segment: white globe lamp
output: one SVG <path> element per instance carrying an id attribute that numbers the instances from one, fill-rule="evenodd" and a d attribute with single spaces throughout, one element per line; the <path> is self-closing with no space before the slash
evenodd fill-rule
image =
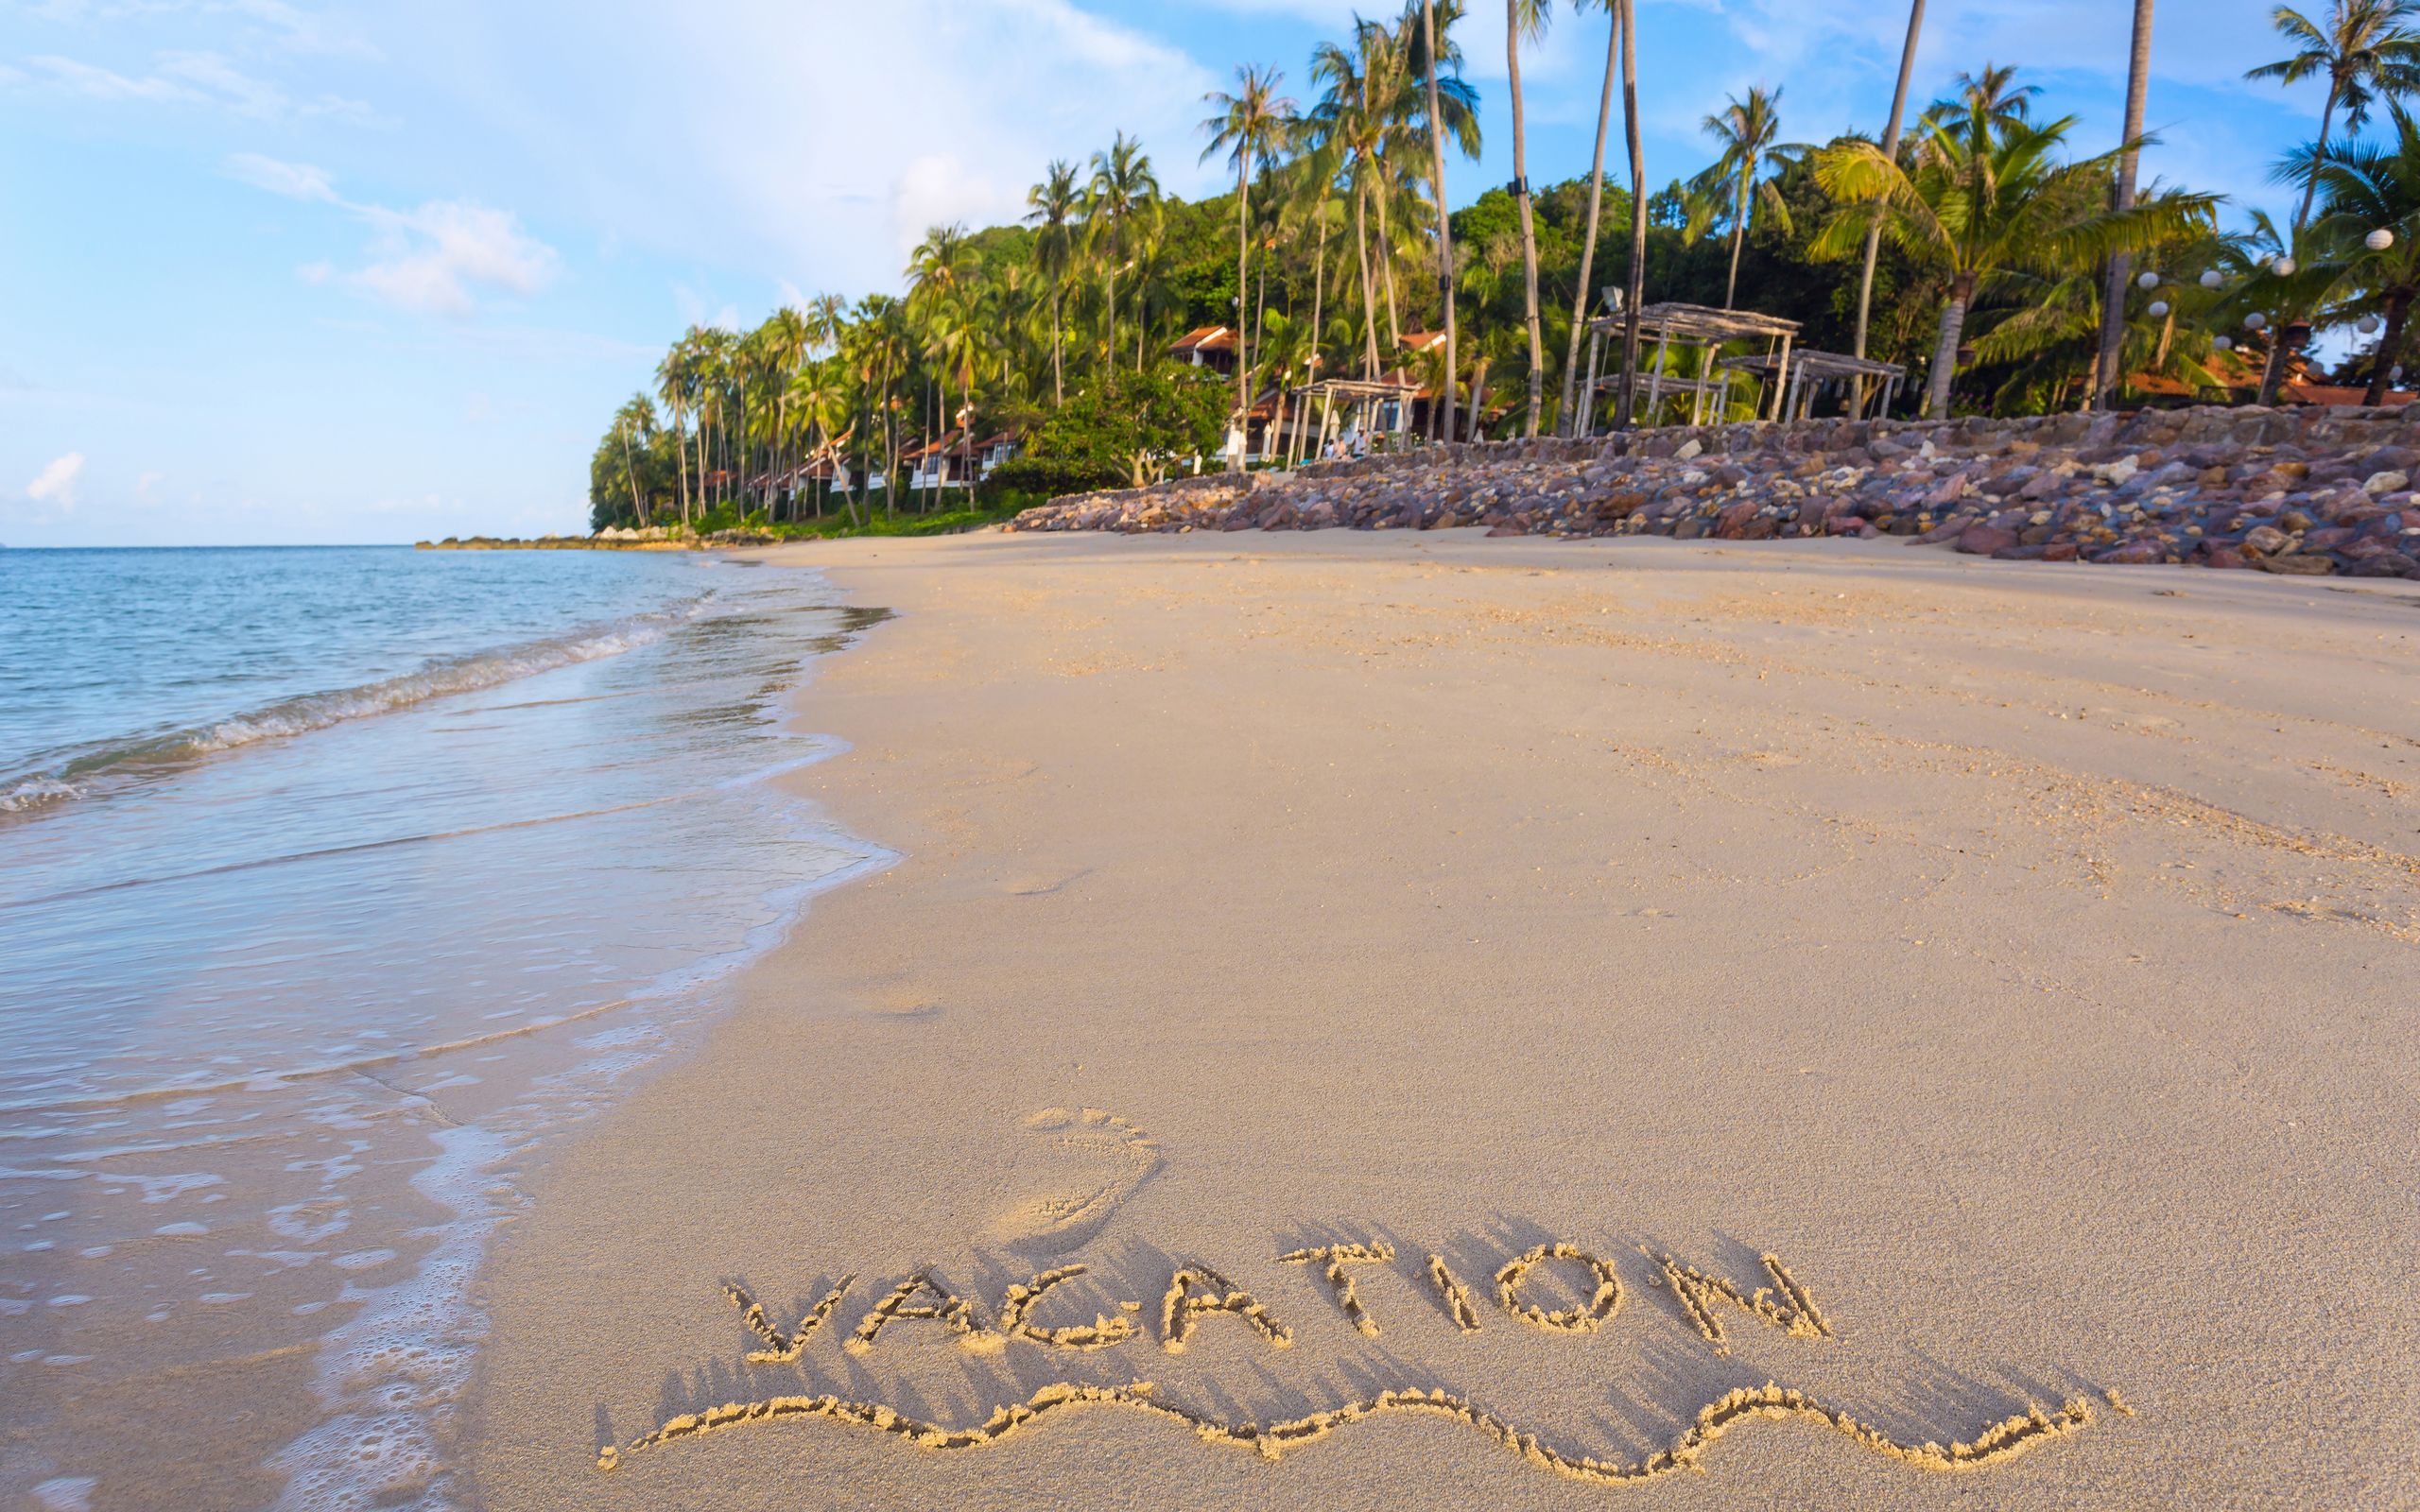
<path id="1" fill-rule="evenodd" d="M 2371 250 L 2382 252 L 2392 248 L 2395 240 L 2394 234 L 2391 230 L 2380 228 L 2370 232 L 2365 239 L 2365 244 Z"/>
<path id="2" fill-rule="evenodd" d="M 2219 352 L 2227 352 L 2232 350 L 2235 343 L 2231 337 L 2221 335 L 2214 338 L 2213 343 L 2214 349 Z"/>
<path id="3" fill-rule="evenodd" d="M 2171 306 L 2165 301 L 2153 301 L 2149 307 L 2149 314 L 2154 318 L 2164 318 L 2169 314 Z"/>
<path id="4" fill-rule="evenodd" d="M 2198 281 L 2203 288 L 2215 290 L 2222 285 L 2223 276 L 2215 268 L 2204 272 Z"/>
<path id="5" fill-rule="evenodd" d="M 2244 328 L 2256 333 L 2267 326 L 2267 318 L 2259 312 L 2255 312 L 2246 316 L 2243 322 Z"/>

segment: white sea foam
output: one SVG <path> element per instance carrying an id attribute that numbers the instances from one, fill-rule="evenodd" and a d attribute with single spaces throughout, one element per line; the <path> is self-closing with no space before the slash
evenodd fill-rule
<path id="1" fill-rule="evenodd" d="M 562 667 L 612 657 L 661 641 L 677 623 L 704 611 L 702 597 L 677 613 L 647 613 L 556 637 L 436 660 L 414 672 L 349 688 L 298 696 L 194 729 L 99 744 L 53 760 L 49 769 L 0 779 L 0 814 L 27 813 L 93 795 L 105 778 L 183 765 L 266 741 L 293 737 L 441 697 L 478 691 Z"/>

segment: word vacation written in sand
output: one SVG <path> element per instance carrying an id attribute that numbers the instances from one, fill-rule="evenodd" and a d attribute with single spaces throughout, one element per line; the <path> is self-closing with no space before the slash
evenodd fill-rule
<path id="1" fill-rule="evenodd" d="M 1404 1387 L 1283 1422 L 1227 1421 L 1163 1400 L 1150 1381 L 1116 1385 L 1055 1383 L 966 1428 L 918 1420 L 886 1404 L 824 1395 L 777 1395 L 678 1416 L 627 1444 L 603 1447 L 598 1466 L 614 1470 L 635 1453 L 716 1433 L 791 1419 L 816 1418 L 881 1432 L 930 1451 L 958 1451 L 994 1445 L 1049 1416 L 1088 1408 L 1121 1409 L 1170 1421 L 1208 1443 L 1248 1448 L 1268 1459 L 1371 1418 L 1398 1413 L 1441 1417 L 1478 1430 L 1535 1467 L 1584 1482 L 1620 1485 L 1692 1469 L 1730 1428 L 1759 1419 L 1810 1418 L 1887 1457 L 1936 1471 L 1979 1469 L 2091 1424 L 2095 1409 L 2080 1397 L 2049 1410 L 2034 1404 L 1962 1441 L 1906 1443 L 1810 1395 L 1772 1383 L 1715 1397 L 1667 1447 L 1635 1460 L 1601 1458 L 1554 1448 L 1535 1434 L 1448 1390 Z M 931 1268 L 913 1271 L 880 1292 L 841 1342 L 851 1356 L 871 1356 L 896 1324 L 938 1324 L 968 1353 L 995 1355 L 1014 1347 L 1090 1355 L 1146 1340 L 1142 1301 L 1124 1300 L 1086 1320 L 1045 1317 L 1053 1290 L 1088 1273 L 1084 1263 L 1068 1263 L 1005 1286 L 985 1324 L 975 1300 L 959 1295 Z M 1759 1257 L 1770 1284 L 1748 1290 L 1730 1279 L 1642 1246 L 1654 1272 L 1648 1280 L 1715 1355 L 1730 1354 L 1729 1322 L 1749 1320 L 1802 1341 L 1831 1341 L 1836 1332 L 1808 1289 L 1773 1252 Z M 1592 1334 L 1615 1323 L 1628 1293 L 1611 1259 L 1568 1242 L 1550 1242 L 1509 1257 L 1490 1277 L 1492 1309 L 1511 1323 L 1550 1334 Z M 1321 1244 L 1278 1254 L 1279 1263 L 1316 1270 L 1341 1318 L 1361 1336 L 1378 1338 L 1383 1326 L 1357 1279 L 1389 1275 L 1406 1283 L 1407 1302 L 1439 1308 L 1461 1335 L 1483 1332 L 1490 1310 L 1440 1253 L 1398 1268 L 1396 1246 L 1382 1242 Z M 1270 1349 L 1289 1349 L 1296 1334 L 1252 1293 L 1206 1264 L 1181 1262 L 1173 1266 L 1150 1332 L 1165 1354 L 1182 1354 L 1204 1326 L 1225 1319 Z M 857 1285 L 856 1274 L 843 1276 L 786 1326 L 738 1282 L 725 1282 L 723 1293 L 758 1346 L 744 1355 L 751 1366 L 795 1366 Z M 1570 1306 L 1548 1307 L 1533 1296 L 1533 1280 L 1559 1268 L 1581 1295 Z M 2105 1402 L 2129 1417 L 2133 1409 L 2112 1389 Z"/>

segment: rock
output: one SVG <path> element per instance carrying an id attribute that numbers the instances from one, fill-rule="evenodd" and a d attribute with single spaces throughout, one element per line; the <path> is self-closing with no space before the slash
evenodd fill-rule
<path id="1" fill-rule="evenodd" d="M 2350 576 L 2369 577 L 2411 577 L 2420 573 L 2420 561 L 2401 553 L 2389 551 L 2369 557 L 2356 563 L 2350 570 Z"/>
<path id="2" fill-rule="evenodd" d="M 1674 454 L 1677 458 L 1684 461 L 1693 459 L 1702 455 L 1704 449 L 1702 442 L 1695 438 L 1691 438 L 1681 445 Z"/>
<path id="3" fill-rule="evenodd" d="M 2333 574 L 2335 565 L 2332 559 L 2324 556 L 2295 554 L 2263 558 L 2256 564 L 2263 570 L 2276 574 L 2303 576 L 2318 576 Z"/>
<path id="4" fill-rule="evenodd" d="M 2262 556 L 2270 556 L 2285 551 L 2290 543 L 2290 538 L 2282 531 L 2271 525 L 2256 525 L 2247 533 L 2242 543 L 2246 551 Z"/>
<path id="5" fill-rule="evenodd" d="M 2363 491 L 2373 496 L 2402 490 L 2410 487 L 2411 480 L 2406 472 L 2399 471 L 2384 471 L 2373 474 L 2362 485 Z"/>
<path id="6" fill-rule="evenodd" d="M 2152 540 L 2137 540 L 2101 553 L 2091 558 L 2095 563 L 2118 565 L 2151 564 L 2161 562 L 2166 558 L 2166 547 L 2162 542 Z"/>
<path id="7" fill-rule="evenodd" d="M 1990 555 L 2020 545 L 2016 532 L 1993 524 L 1977 524 L 1967 527 L 1958 539 L 1956 548 L 1961 554 Z"/>

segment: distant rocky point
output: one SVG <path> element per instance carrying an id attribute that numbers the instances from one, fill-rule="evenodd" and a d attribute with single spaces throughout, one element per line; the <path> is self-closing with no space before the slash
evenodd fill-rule
<path id="1" fill-rule="evenodd" d="M 701 535 L 680 527 L 652 526 L 644 528 L 609 527 L 588 536 L 549 535 L 531 539 L 484 537 L 456 538 L 415 543 L 419 550 L 615 550 L 671 551 L 773 544 L 778 537 L 747 530 L 723 530 Z"/>

